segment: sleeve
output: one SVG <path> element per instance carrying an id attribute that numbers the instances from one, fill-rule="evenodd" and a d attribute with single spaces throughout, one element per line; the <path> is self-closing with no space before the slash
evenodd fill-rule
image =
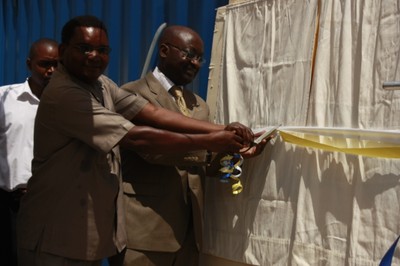
<path id="1" fill-rule="evenodd" d="M 67 136 L 78 139 L 97 150 L 108 152 L 117 144 L 134 125 L 128 120 L 121 115 L 105 107 L 92 96 L 90 92 L 78 87 L 67 87 L 60 91 L 56 101 L 48 103 L 53 105 L 52 120 L 60 131 Z"/>
<path id="2" fill-rule="evenodd" d="M 121 89 L 110 79 L 105 76 L 101 76 L 101 81 L 104 85 L 102 86 L 104 87 L 106 96 L 110 96 L 114 104 L 115 111 L 120 114 L 128 120 L 132 120 L 142 109 L 142 108 L 149 102 L 139 95 L 133 92 L 128 91 Z"/>
<path id="3" fill-rule="evenodd" d="M 7 159 L 7 145 L 6 128 L 5 113 L 3 99 L 1 92 L 0 95 L 0 181 L 1 185 L 5 185 L 3 184 L 7 178 L 9 170 L 9 167 Z"/>
<path id="4" fill-rule="evenodd" d="M 2 94 L 0 94 L 0 134 L 3 134 L 5 131 L 5 114 L 4 105 L 2 97 Z"/>

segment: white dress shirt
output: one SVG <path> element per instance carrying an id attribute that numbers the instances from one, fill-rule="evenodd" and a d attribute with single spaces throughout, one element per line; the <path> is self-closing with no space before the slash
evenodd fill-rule
<path id="1" fill-rule="evenodd" d="M 27 182 L 31 175 L 31 163 L 33 156 L 33 140 L 34 122 L 39 102 L 39 99 L 32 93 L 27 79 L 24 83 L 8 85 L 0 87 L 0 188 L 7 191 L 11 191 L 21 187 L 26 187 Z"/>
<path id="2" fill-rule="evenodd" d="M 171 87 L 175 85 L 171 80 L 164 75 L 165 74 L 161 72 L 158 67 L 155 67 L 153 74 L 159 82 L 160 82 L 167 92 Z M 172 95 L 171 97 L 173 98 Z"/>

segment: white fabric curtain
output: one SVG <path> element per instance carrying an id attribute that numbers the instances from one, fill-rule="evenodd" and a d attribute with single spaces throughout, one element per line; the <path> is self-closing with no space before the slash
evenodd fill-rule
<path id="1" fill-rule="evenodd" d="M 400 58 L 400 2 L 395 0 L 331 0 L 327 1 L 261 0 L 223 7 L 218 10 L 214 43 L 217 39 L 219 45 L 214 47 L 211 63 L 209 89 L 215 97 L 207 100 L 215 112 L 215 121 L 221 123 L 239 121 L 254 128 L 278 125 L 289 126 L 348 128 L 362 133 L 370 129 L 395 132 L 400 129 L 400 91 L 382 90 L 382 82 L 400 80 L 399 64 Z M 243 192 L 235 196 L 231 194 L 230 185 L 222 183 L 216 178 L 206 179 L 206 200 L 204 253 L 240 263 L 258 265 L 377 265 L 400 232 L 400 160 L 361 156 L 304 147 L 285 142 L 279 137 L 268 145 L 264 152 L 258 157 L 245 161 L 241 178 L 244 188 Z M 396 250 L 393 265 L 400 265 L 400 252 Z"/>
<path id="2" fill-rule="evenodd" d="M 296 125 L 304 125 L 306 118 L 310 86 L 312 56 L 316 17 L 315 3 L 302 1 L 259 1 L 227 8 L 225 20 L 222 69 L 219 86 L 220 90 L 216 115 L 217 121 L 242 121 L 253 127 L 263 126 L 267 124 L 288 123 Z"/>

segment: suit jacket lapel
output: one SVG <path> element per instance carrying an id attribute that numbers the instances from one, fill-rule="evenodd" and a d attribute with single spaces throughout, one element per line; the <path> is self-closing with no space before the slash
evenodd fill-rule
<path id="1" fill-rule="evenodd" d="M 169 94 L 161 84 L 154 76 L 150 71 L 145 77 L 147 83 L 150 91 L 155 95 L 155 99 L 159 104 L 162 107 L 172 110 L 176 112 L 180 112 L 179 109 L 171 95 Z"/>

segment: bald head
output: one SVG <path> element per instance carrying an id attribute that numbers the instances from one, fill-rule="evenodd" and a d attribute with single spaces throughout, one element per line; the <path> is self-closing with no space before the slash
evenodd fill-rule
<path id="1" fill-rule="evenodd" d="M 195 39 L 200 41 L 203 46 L 203 42 L 201 38 L 198 34 L 198 33 L 188 27 L 177 25 L 173 25 L 164 29 L 159 41 L 159 46 L 163 43 L 174 43 L 175 40 L 180 39 L 184 40 L 191 39 Z"/>
<path id="2" fill-rule="evenodd" d="M 49 47 L 47 48 L 58 50 L 58 44 L 55 40 L 46 38 L 42 38 L 40 39 L 39 39 L 33 43 L 32 44 L 29 51 L 29 58 L 31 58 L 31 59 L 38 55 L 39 51 L 44 47 Z"/>
<path id="3" fill-rule="evenodd" d="M 185 85 L 193 81 L 197 74 L 202 64 L 203 59 L 202 58 L 204 50 L 204 46 L 203 41 L 197 32 L 188 27 L 176 25 L 165 28 L 159 40 L 159 57 L 158 68 L 172 81 L 177 85 Z"/>
<path id="4" fill-rule="evenodd" d="M 28 80 L 31 90 L 35 94 L 39 99 L 41 95 L 44 88 L 48 83 L 52 74 L 57 66 L 58 62 L 58 43 L 54 40 L 46 38 L 41 38 L 33 43 L 30 48 L 28 57 L 26 61 L 27 66 L 31 73 L 31 75 Z"/>

